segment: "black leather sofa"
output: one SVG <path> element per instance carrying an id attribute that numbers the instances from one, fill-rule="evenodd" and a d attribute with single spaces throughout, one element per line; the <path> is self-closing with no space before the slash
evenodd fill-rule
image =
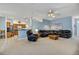
<path id="1" fill-rule="evenodd" d="M 37 41 L 38 37 L 38 35 L 37 34 L 33 34 L 33 33 L 30 29 L 29 31 L 28 29 L 27 34 L 28 41 L 35 42 Z"/>
<path id="2" fill-rule="evenodd" d="M 72 34 L 70 30 L 39 30 L 38 32 L 41 38 L 42 37 L 47 37 L 49 35 L 59 35 L 59 37 L 65 38 L 69 38 L 73 35 Z"/>
<path id="3" fill-rule="evenodd" d="M 69 30 L 59 30 L 59 36 L 63 38 L 71 38 L 72 36 L 72 32 Z"/>

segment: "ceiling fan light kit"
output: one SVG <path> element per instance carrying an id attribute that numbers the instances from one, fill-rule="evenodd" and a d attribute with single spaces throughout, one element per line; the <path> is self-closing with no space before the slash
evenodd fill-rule
<path id="1" fill-rule="evenodd" d="M 54 11 L 50 9 L 48 12 L 48 17 L 54 17 L 52 18 L 56 17 L 54 12 L 52 12 Z"/>

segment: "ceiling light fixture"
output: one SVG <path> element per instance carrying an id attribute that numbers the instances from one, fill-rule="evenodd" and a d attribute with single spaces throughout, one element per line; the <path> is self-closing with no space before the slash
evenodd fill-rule
<path id="1" fill-rule="evenodd" d="M 48 12 L 48 17 L 52 17 L 55 18 L 55 14 L 54 11 L 50 9 Z"/>

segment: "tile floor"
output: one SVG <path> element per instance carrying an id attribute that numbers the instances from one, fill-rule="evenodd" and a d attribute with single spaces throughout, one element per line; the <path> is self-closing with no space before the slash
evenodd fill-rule
<path id="1" fill-rule="evenodd" d="M 8 38 L 7 44 L 6 42 L 3 46 L 6 48 L 0 53 L 3 55 L 68 55 L 75 54 L 79 54 L 79 48 L 78 50 L 79 46 L 79 40 L 71 39 L 67 39 L 59 38 L 59 40 L 52 40 L 48 38 L 39 38 L 37 42 L 30 42 L 26 39 L 22 40 L 19 40 L 15 39 L 14 41 L 14 38 L 10 38 L 9 40 Z"/>

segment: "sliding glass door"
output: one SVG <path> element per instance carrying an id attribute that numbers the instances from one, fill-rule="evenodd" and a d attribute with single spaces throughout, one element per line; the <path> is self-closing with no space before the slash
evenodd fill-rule
<path id="1" fill-rule="evenodd" d="M 76 21 L 76 25 L 77 29 L 76 27 L 77 31 L 76 34 L 77 32 L 77 37 L 79 37 L 79 19 L 77 19 Z"/>
<path id="2" fill-rule="evenodd" d="M 74 21 L 74 35 L 75 37 L 79 37 L 79 18 L 75 18 Z"/>

